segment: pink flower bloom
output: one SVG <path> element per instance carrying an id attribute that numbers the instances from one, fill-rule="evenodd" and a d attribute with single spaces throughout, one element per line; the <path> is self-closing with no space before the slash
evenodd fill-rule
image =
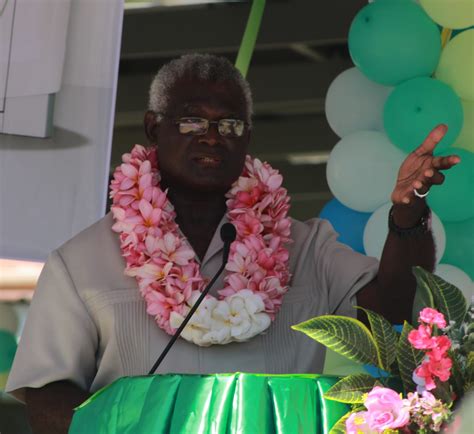
<path id="1" fill-rule="evenodd" d="M 421 396 L 417 393 L 408 393 L 406 401 L 410 409 L 411 423 L 417 426 L 420 430 L 432 432 L 439 432 L 442 426 L 449 418 L 451 412 L 447 405 L 441 401 L 436 399 L 430 392 L 424 391 Z"/>
<path id="2" fill-rule="evenodd" d="M 162 211 L 158 208 L 154 208 L 150 203 L 143 199 L 139 203 L 139 210 L 142 216 L 143 220 L 143 227 L 149 227 L 156 226 L 159 224 Z"/>
<path id="3" fill-rule="evenodd" d="M 451 341 L 446 335 L 442 335 L 433 338 L 434 343 L 430 353 L 431 356 L 435 358 L 439 359 L 445 356 L 450 348 L 451 348 Z"/>
<path id="4" fill-rule="evenodd" d="M 244 237 L 250 235 L 257 235 L 263 231 L 263 226 L 258 219 L 252 216 L 248 213 L 245 213 L 238 216 L 233 222 L 236 228 L 237 232 L 240 237 Z"/>
<path id="5" fill-rule="evenodd" d="M 363 433 L 372 434 L 377 433 L 377 431 L 373 430 L 369 427 L 368 420 L 368 412 L 361 412 L 353 413 L 346 421 L 346 434 L 359 434 Z"/>
<path id="6" fill-rule="evenodd" d="M 254 206 L 261 198 L 262 191 L 257 185 L 248 191 L 240 191 L 236 193 L 235 199 L 232 205 L 232 207 L 236 209 L 243 208 L 250 208 Z"/>
<path id="7" fill-rule="evenodd" d="M 135 269 L 128 274 L 132 276 L 137 276 L 143 279 L 152 279 L 159 282 L 165 280 L 168 276 L 173 264 L 170 261 L 163 266 L 159 266 L 153 263 L 149 263 L 145 264 L 140 267 Z"/>
<path id="8" fill-rule="evenodd" d="M 368 410 L 368 419 L 370 428 L 379 432 L 381 432 L 386 429 L 394 429 L 404 427 L 409 421 L 409 410 L 403 401 L 400 395 L 391 389 L 375 386 L 369 393 L 364 403 L 365 406 Z"/>
<path id="9" fill-rule="evenodd" d="M 437 358 L 432 353 L 428 353 L 422 364 L 415 369 L 414 373 L 417 377 L 422 378 L 425 382 L 424 386 L 428 391 L 436 388 L 435 377 L 439 378 L 440 381 L 444 382 L 448 380 L 450 376 L 450 372 L 452 365 L 452 361 L 449 357 L 445 357 Z"/>
<path id="10" fill-rule="evenodd" d="M 259 251 L 257 258 L 257 262 L 259 266 L 266 270 L 272 270 L 275 266 L 276 260 L 273 256 L 273 252 L 269 249 L 267 249 Z"/>
<path id="11" fill-rule="evenodd" d="M 430 325 L 425 325 L 421 324 L 417 329 L 411 331 L 408 336 L 409 341 L 414 348 L 421 349 L 431 349 L 434 345 L 434 341 L 432 337 L 432 330 Z"/>
<path id="12" fill-rule="evenodd" d="M 433 376 L 429 368 L 428 363 L 423 362 L 422 364 L 415 369 L 414 373 L 417 377 L 422 379 L 424 382 L 424 388 L 429 391 L 435 389 L 436 387 Z"/>
<path id="13" fill-rule="evenodd" d="M 427 307 L 422 310 L 419 315 L 419 321 L 427 324 L 434 325 L 442 329 L 446 327 L 446 321 L 443 314 L 434 309 L 430 308 Z"/>
<path id="14" fill-rule="evenodd" d="M 186 244 L 181 244 L 179 238 L 171 233 L 166 233 L 163 238 L 157 240 L 157 245 L 158 249 L 162 252 L 162 257 L 167 260 L 175 263 L 179 265 L 187 265 L 190 260 L 194 258 L 195 254 L 193 250 Z"/>
<path id="15" fill-rule="evenodd" d="M 450 372 L 452 365 L 452 360 L 448 357 L 444 357 L 436 358 L 433 354 L 429 354 L 428 368 L 432 375 L 437 377 L 443 382 L 447 381 L 450 376 Z"/>

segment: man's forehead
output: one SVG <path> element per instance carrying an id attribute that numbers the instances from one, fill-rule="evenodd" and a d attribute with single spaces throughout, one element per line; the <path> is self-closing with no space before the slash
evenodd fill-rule
<path id="1" fill-rule="evenodd" d="M 169 94 L 170 98 L 169 102 L 170 108 L 175 109 L 192 111 L 193 110 L 198 110 L 206 106 L 210 106 L 221 109 L 235 111 L 245 111 L 245 100 L 241 89 L 235 83 L 229 82 L 215 82 L 195 80 L 180 80 L 174 85 Z"/>

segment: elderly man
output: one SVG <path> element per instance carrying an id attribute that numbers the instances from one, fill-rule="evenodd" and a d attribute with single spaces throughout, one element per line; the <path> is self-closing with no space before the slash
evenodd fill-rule
<path id="1" fill-rule="evenodd" d="M 145 115 L 145 131 L 153 148 L 135 147 L 116 171 L 112 187 L 113 211 L 51 254 L 40 278 L 7 388 L 25 403 L 35 432 L 67 432 L 73 408 L 93 392 L 121 376 L 146 374 L 208 281 L 222 263 L 222 242 L 218 234 L 223 223 L 230 221 L 237 227 L 237 240 L 233 243 L 225 276 L 221 278 L 160 367 L 159 372 L 200 373 L 233 372 L 297 373 L 322 371 L 324 348 L 289 327 L 317 315 L 332 313 L 355 316 L 354 303 L 381 313 L 397 324 L 410 316 L 415 284 L 410 268 L 415 264 L 433 270 L 435 249 L 429 223 L 429 211 L 422 197 L 433 184 L 442 184 L 444 177 L 439 171 L 460 162 L 458 157 L 433 157 L 432 151 L 446 130 L 439 125 L 402 165 L 392 196 L 393 205 L 389 223 L 390 230 L 380 264 L 335 241 L 338 236 L 327 222 L 316 219 L 304 223 L 287 218 L 289 203 L 279 174 L 269 166 L 247 156 L 251 132 L 252 99 L 248 84 L 227 60 L 210 55 L 187 55 L 162 67 L 151 85 L 149 110 Z"/>

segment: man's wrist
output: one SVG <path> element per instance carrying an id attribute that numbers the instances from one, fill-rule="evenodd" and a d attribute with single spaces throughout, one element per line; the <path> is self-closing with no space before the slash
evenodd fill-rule
<path id="1" fill-rule="evenodd" d="M 397 227 L 404 228 L 410 228 L 416 226 L 419 222 L 422 217 L 426 214 L 428 207 L 425 198 L 414 198 L 409 205 L 401 204 L 393 204 L 393 205 L 390 211 L 393 217 L 393 221 Z"/>
<path id="2" fill-rule="evenodd" d="M 402 237 L 407 237 L 425 234 L 431 230 L 431 210 L 425 203 L 422 209 L 420 210 L 409 209 L 409 210 L 397 208 L 397 205 L 392 206 L 389 212 L 389 218 L 388 223 L 390 231 L 393 232 Z"/>

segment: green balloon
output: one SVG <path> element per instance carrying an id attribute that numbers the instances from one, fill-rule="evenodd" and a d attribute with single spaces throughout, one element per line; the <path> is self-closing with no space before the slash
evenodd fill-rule
<path id="1" fill-rule="evenodd" d="M 432 130 L 439 124 L 446 124 L 449 130 L 437 146 L 438 150 L 444 149 L 453 144 L 461 131 L 463 123 L 463 110 L 461 100 L 448 85 L 438 80 L 427 77 L 419 77 L 404 82 L 396 87 L 389 96 L 384 107 L 384 128 L 391 142 L 406 153 L 410 153 L 421 144 Z"/>
<path id="2" fill-rule="evenodd" d="M 474 217 L 474 154 L 464 149 L 456 148 L 452 147 L 435 154 L 442 156 L 454 154 L 461 158 L 461 162 L 457 165 L 445 172 L 445 180 L 443 184 L 439 186 L 433 186 L 428 197 L 428 203 L 433 210 L 440 218 L 444 222 L 462 221 Z"/>
<path id="3" fill-rule="evenodd" d="M 0 372 L 4 372 L 10 370 L 11 366 L 12 366 L 17 347 L 17 343 L 14 335 L 10 332 L 6 330 L 0 330 Z"/>
<path id="4" fill-rule="evenodd" d="M 412 1 L 406 0 L 389 1 L 385 0 L 379 0 L 369 4 L 360 10 L 351 24 L 348 41 L 350 53 L 355 65 L 371 80 L 386 85 L 396 85 L 408 79 L 421 76 L 430 76 L 437 66 L 441 51 L 441 41 L 439 29 L 420 6 Z"/>
<path id="5" fill-rule="evenodd" d="M 466 149 L 471 152 L 474 152 L 474 101 L 462 100 L 463 111 L 464 115 L 464 120 L 462 129 L 456 141 L 455 147 Z"/>
<path id="6" fill-rule="evenodd" d="M 463 32 L 454 38 L 450 40 L 442 52 L 435 74 L 436 78 L 450 85 L 462 99 L 474 101 L 474 87 L 473 83 L 474 71 L 474 57 L 473 53 L 474 41 L 474 28 Z"/>
<path id="7" fill-rule="evenodd" d="M 455 266 L 459 268 L 469 275 L 472 280 L 474 280 L 474 218 L 459 222 L 444 222 L 444 226 L 446 233 L 446 248 L 441 262 Z"/>

